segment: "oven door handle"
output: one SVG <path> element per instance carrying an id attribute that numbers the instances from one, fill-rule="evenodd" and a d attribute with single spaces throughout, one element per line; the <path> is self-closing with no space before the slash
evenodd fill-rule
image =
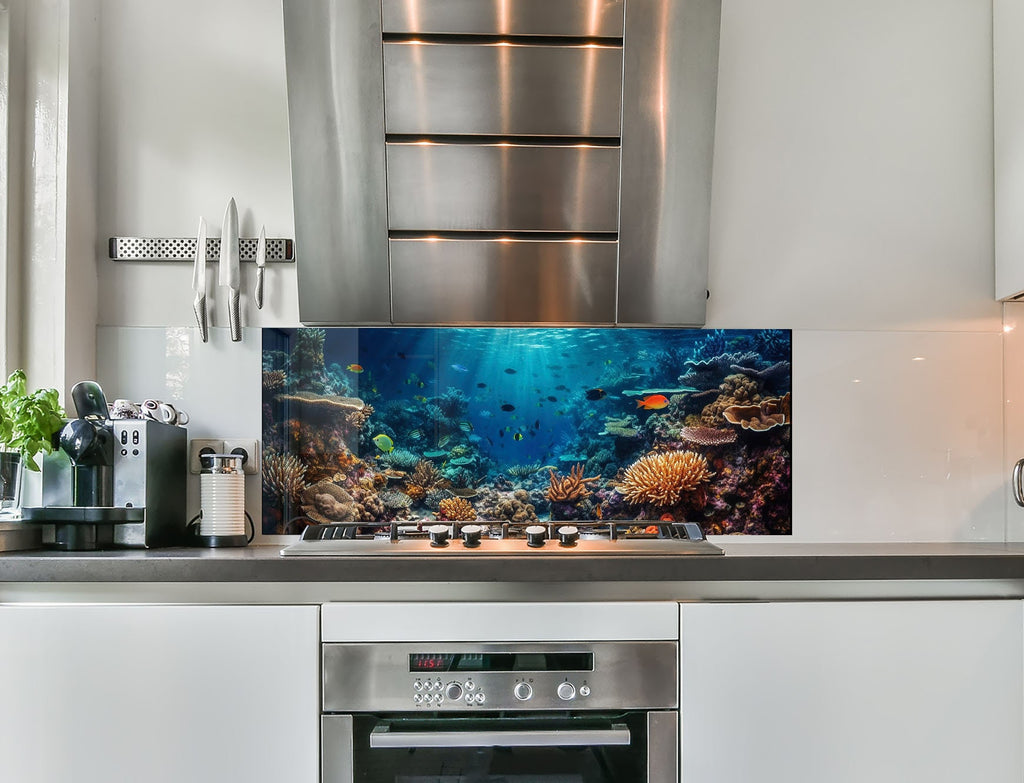
<path id="1" fill-rule="evenodd" d="M 370 733 L 369 742 L 371 748 L 514 747 L 548 747 L 629 745 L 631 741 L 630 729 L 624 724 L 613 724 L 607 729 L 510 730 L 490 731 L 408 731 L 392 732 L 388 724 L 377 724 Z"/>

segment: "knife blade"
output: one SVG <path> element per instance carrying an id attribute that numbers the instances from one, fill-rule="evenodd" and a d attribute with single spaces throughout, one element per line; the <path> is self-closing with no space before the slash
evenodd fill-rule
<path id="1" fill-rule="evenodd" d="M 197 239 L 197 245 L 194 263 L 192 286 L 195 293 L 193 306 L 202 342 L 208 342 L 208 327 L 206 303 L 206 249 L 207 225 L 204 217 L 200 217 Z"/>
<path id="2" fill-rule="evenodd" d="M 254 294 L 254 301 L 257 309 L 262 309 L 263 304 L 264 286 L 264 280 L 266 257 L 266 237 L 265 226 L 261 226 L 260 233 L 258 238 L 255 261 L 256 265 L 256 282 Z"/>
<path id="3" fill-rule="evenodd" d="M 231 197 L 226 208 L 223 224 L 219 263 L 219 284 L 229 289 L 229 304 L 228 309 L 231 340 L 236 342 L 241 340 L 239 300 L 240 294 L 240 259 L 237 209 L 235 200 Z"/>

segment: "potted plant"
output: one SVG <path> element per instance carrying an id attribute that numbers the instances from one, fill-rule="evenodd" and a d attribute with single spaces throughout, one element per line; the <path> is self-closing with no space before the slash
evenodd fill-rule
<path id="1" fill-rule="evenodd" d="M 26 375 L 22 369 L 12 372 L 6 383 L 0 387 L 0 490 L 0 506 L 5 511 L 16 510 L 19 506 L 20 477 L 24 468 L 38 472 L 40 468 L 36 461 L 37 454 L 53 452 L 54 436 L 63 428 L 65 412 L 59 403 L 57 389 L 49 388 L 28 392 Z"/>

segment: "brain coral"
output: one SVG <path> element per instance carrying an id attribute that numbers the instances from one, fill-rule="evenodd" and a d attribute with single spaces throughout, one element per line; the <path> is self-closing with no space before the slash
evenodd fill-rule
<path id="1" fill-rule="evenodd" d="M 622 484 L 615 489 L 629 502 L 635 504 L 652 504 L 658 506 L 670 506 L 677 503 L 683 493 L 695 490 L 700 484 L 709 480 L 714 474 L 710 472 L 705 458 L 691 451 L 673 451 L 648 454 L 631 465 L 625 472 Z"/>

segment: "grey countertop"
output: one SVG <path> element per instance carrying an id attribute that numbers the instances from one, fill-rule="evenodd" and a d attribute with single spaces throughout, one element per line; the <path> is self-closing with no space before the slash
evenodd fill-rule
<path id="1" fill-rule="evenodd" d="M 369 556 L 284 558 L 279 555 L 281 545 L 265 545 L 234 549 L 172 549 L 71 552 L 40 550 L 0 554 L 0 583 L 68 582 L 85 583 L 198 583 L 301 582 L 359 583 L 528 583 L 789 582 L 978 580 L 1024 582 L 1024 543 L 838 544 L 718 541 L 726 556 L 596 556 L 534 557 L 528 553 L 498 556 L 469 556 L 456 559 L 425 556 Z"/>

